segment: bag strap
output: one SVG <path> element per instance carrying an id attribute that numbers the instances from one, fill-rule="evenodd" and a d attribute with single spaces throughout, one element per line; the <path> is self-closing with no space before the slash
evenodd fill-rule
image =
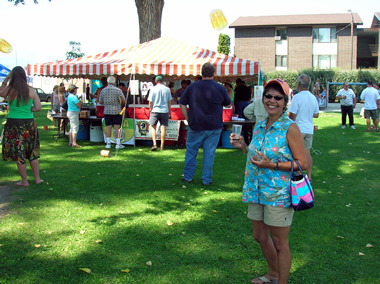
<path id="1" fill-rule="evenodd" d="M 299 171 L 303 174 L 303 171 L 298 161 L 299 160 L 294 160 L 298 166 L 299 167 Z"/>
<path id="2" fill-rule="evenodd" d="M 291 177 L 294 177 L 294 160 L 292 160 L 291 163 Z"/>

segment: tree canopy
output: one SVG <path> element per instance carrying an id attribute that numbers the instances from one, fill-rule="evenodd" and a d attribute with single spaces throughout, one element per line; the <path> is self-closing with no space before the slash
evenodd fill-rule
<path id="1" fill-rule="evenodd" d="M 72 59 L 82 57 L 86 54 L 82 52 L 81 51 L 81 44 L 80 42 L 70 41 L 69 44 L 71 47 L 71 51 L 67 52 L 66 53 L 66 58 L 68 59 Z"/>
<path id="2" fill-rule="evenodd" d="M 17 6 L 19 4 L 25 5 L 25 0 L 7 0 L 10 2 L 14 2 L 14 5 Z M 38 1 L 36 0 L 33 1 L 35 2 L 33 3 L 38 4 Z M 51 2 L 51 0 L 47 0 L 50 2 Z"/>
<path id="3" fill-rule="evenodd" d="M 230 51 L 230 37 L 228 35 L 224 34 L 220 34 L 219 37 L 217 51 L 224 54 L 229 55 Z"/>

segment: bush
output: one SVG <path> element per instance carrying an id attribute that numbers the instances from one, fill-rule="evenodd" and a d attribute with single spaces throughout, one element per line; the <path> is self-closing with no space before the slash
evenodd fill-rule
<path id="1" fill-rule="evenodd" d="M 377 69 L 372 69 L 346 70 L 342 70 L 338 68 L 334 69 L 322 70 L 305 69 L 298 71 L 277 71 L 266 73 L 267 81 L 271 80 L 269 79 L 279 78 L 287 82 L 292 89 L 296 89 L 296 83 L 297 77 L 303 74 L 309 75 L 312 81 L 310 91 L 314 94 L 314 83 L 318 77 L 323 87 L 326 87 L 328 82 L 355 82 L 357 83 L 362 82 L 364 83 L 371 79 L 374 82 L 380 82 L 380 71 Z M 342 85 L 330 85 L 328 97 L 329 97 L 329 102 L 335 102 L 336 98 L 336 94 L 338 90 L 342 88 Z M 362 91 L 366 86 L 350 86 L 353 90 L 357 96 L 359 98 Z"/>

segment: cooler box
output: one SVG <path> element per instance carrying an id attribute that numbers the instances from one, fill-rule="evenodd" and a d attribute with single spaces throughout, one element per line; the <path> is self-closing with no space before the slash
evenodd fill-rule
<path id="1" fill-rule="evenodd" d="M 171 119 L 174 120 L 185 120 L 185 117 L 184 117 L 182 112 L 180 108 L 178 107 L 172 107 L 171 110 Z"/>
<path id="2" fill-rule="evenodd" d="M 97 105 L 96 108 L 96 116 L 99 118 L 103 118 L 104 116 L 104 106 L 102 105 Z"/>
<path id="3" fill-rule="evenodd" d="M 79 128 L 77 135 L 77 140 L 89 140 L 89 127 L 86 123 L 86 125 L 81 124 L 80 123 Z"/>
<path id="4" fill-rule="evenodd" d="M 233 115 L 233 107 L 227 108 L 224 107 L 223 110 L 223 121 L 225 122 L 227 121 L 231 121 L 231 119 Z"/>
<path id="5" fill-rule="evenodd" d="M 230 133 L 231 135 L 232 131 L 222 131 L 222 137 L 221 135 L 222 143 L 222 148 L 235 148 L 235 147 L 231 145 L 230 140 Z"/>
<path id="6" fill-rule="evenodd" d="M 187 132 L 188 131 L 184 129 L 180 129 L 179 140 L 181 145 L 186 146 Z"/>
<path id="7" fill-rule="evenodd" d="M 145 105 L 135 105 L 135 118 L 140 119 L 148 120 L 150 115 L 150 111 L 149 106 Z M 129 117 L 132 118 L 134 117 L 134 110 L 133 105 L 131 106 L 130 104 L 130 106 L 127 110 Z"/>

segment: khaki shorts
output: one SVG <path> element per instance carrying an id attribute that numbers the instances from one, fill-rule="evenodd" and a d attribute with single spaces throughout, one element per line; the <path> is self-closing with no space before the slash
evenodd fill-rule
<path id="1" fill-rule="evenodd" d="M 259 221 L 263 221 L 266 225 L 270 226 L 279 227 L 287 227 L 291 226 L 293 218 L 294 210 L 292 207 L 285 207 L 287 208 L 281 207 L 271 206 L 253 203 L 248 203 L 248 212 L 247 217 L 252 220 Z"/>
<path id="2" fill-rule="evenodd" d="M 302 133 L 302 135 L 304 139 L 305 150 L 306 148 L 307 150 L 312 148 L 313 136 L 313 134 L 308 134 Z"/>

